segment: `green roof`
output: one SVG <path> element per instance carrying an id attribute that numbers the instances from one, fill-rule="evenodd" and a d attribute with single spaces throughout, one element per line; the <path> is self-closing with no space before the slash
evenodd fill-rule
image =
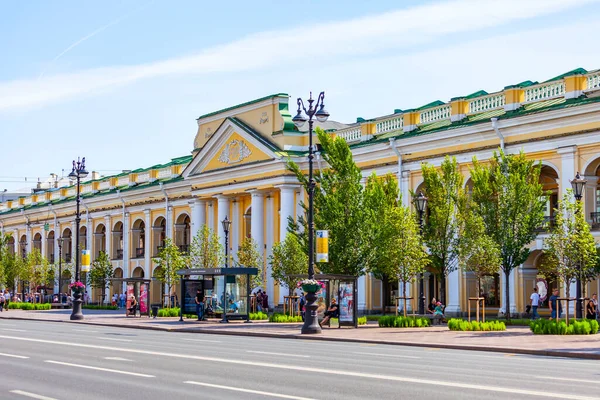
<path id="1" fill-rule="evenodd" d="M 289 98 L 289 95 L 285 93 L 277 93 L 279 94 L 274 94 L 263 97 L 229 107 L 202 115 L 197 118 L 197 120 L 215 115 L 241 107 L 256 103 L 272 98 L 278 97 L 285 98 Z"/>

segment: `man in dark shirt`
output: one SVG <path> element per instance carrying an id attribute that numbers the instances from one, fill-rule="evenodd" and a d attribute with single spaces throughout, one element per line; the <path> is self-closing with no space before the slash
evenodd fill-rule
<path id="1" fill-rule="evenodd" d="M 320 326 L 329 322 L 330 318 L 339 318 L 339 307 L 337 303 L 335 298 L 333 298 L 332 297 L 330 306 L 324 314 L 324 319 L 321 321 Z"/>
<path id="2" fill-rule="evenodd" d="M 549 300 L 549 304 L 551 313 L 551 318 L 555 320 L 556 319 L 561 317 L 562 313 L 562 305 L 558 299 L 559 297 L 559 291 L 558 289 L 554 289 L 552 295 Z"/>
<path id="3" fill-rule="evenodd" d="M 196 297 L 195 298 L 196 308 L 196 312 L 198 316 L 198 321 L 200 321 L 203 319 L 204 305 L 204 296 L 201 290 L 202 289 L 197 289 Z"/>

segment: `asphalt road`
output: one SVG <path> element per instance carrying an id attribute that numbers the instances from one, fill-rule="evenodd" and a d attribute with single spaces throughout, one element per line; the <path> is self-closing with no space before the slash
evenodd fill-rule
<path id="1" fill-rule="evenodd" d="M 533 398 L 580 399 L 600 399 L 600 369 L 595 361 L 491 353 L 303 340 L 247 337 L 155 331 L 36 321 L 0 320 L 0 399 L 84 400 L 107 399 L 258 399 L 267 398 L 300 399 L 519 399 Z"/>

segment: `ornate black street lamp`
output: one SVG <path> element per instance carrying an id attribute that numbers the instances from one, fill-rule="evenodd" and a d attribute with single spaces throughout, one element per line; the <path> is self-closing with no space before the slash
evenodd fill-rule
<path id="1" fill-rule="evenodd" d="M 229 242 L 229 234 L 231 225 L 231 221 L 229 221 L 227 215 L 224 220 L 221 221 L 224 233 L 225 233 L 225 268 L 229 268 L 229 258 L 228 254 Z M 221 323 L 228 323 L 227 315 L 227 311 L 228 303 L 226 286 L 227 284 L 227 275 L 224 274 L 223 277 L 224 282 L 223 297 L 223 313 Z"/>
<path id="2" fill-rule="evenodd" d="M 80 263 L 79 234 L 81 217 L 80 219 L 80 200 L 81 180 L 87 177 L 88 173 L 85 168 L 85 157 L 77 161 L 73 160 L 72 172 L 67 176 L 71 179 L 76 180 L 77 195 L 76 196 L 76 216 L 75 221 L 76 225 L 75 232 L 76 247 L 75 262 L 75 282 L 80 282 Z M 74 299 L 72 313 L 70 317 L 71 320 L 82 320 L 84 317 L 82 313 L 82 300 L 83 292 L 79 290 L 74 290 L 72 294 Z"/>
<path id="3" fill-rule="evenodd" d="M 298 97 L 297 102 L 298 107 L 297 114 L 292 120 L 298 129 L 308 121 L 309 125 L 309 146 L 308 161 L 309 165 L 308 194 L 309 205 L 308 210 L 308 269 L 308 279 L 314 279 L 314 262 L 315 258 L 314 245 L 314 197 L 315 181 L 313 175 L 313 160 L 314 156 L 313 139 L 313 131 L 314 117 L 320 122 L 326 122 L 330 114 L 325 110 L 324 103 L 324 92 L 321 92 L 315 102 L 311 91 L 308 101 L 308 109 L 306 108 L 302 99 Z M 307 293 L 306 298 L 307 302 L 306 307 L 307 311 L 301 334 L 310 334 L 321 333 L 321 329 L 318 323 L 318 319 L 316 311 L 318 307 L 316 303 L 317 297 L 316 293 Z"/>
<path id="4" fill-rule="evenodd" d="M 423 216 L 426 209 L 427 198 L 422 192 L 418 192 L 420 193 L 412 200 L 419 215 L 419 222 L 421 234 L 423 234 L 424 220 Z M 418 311 L 420 315 L 424 315 L 425 311 L 425 301 L 426 299 L 424 295 L 424 280 L 423 273 L 419 273 L 419 289 L 420 293 L 419 298 L 419 304 Z"/>
<path id="5" fill-rule="evenodd" d="M 577 276 L 576 285 L 576 318 L 580 319 L 583 318 L 583 305 L 581 297 L 582 297 L 581 267 L 579 263 L 578 268 L 579 272 Z M 587 182 L 586 180 L 581 178 L 581 177 L 578 171 L 575 178 L 571 182 L 572 187 L 576 201 L 580 202 L 582 198 L 585 186 Z"/>

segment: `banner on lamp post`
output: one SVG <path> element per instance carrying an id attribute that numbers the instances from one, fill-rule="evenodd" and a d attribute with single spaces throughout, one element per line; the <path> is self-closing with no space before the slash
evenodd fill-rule
<path id="1" fill-rule="evenodd" d="M 89 272 L 90 268 L 90 261 L 91 259 L 90 250 L 82 250 L 81 261 L 81 271 L 84 272 Z"/>
<path id="2" fill-rule="evenodd" d="M 328 230 L 316 230 L 316 250 L 317 248 L 316 261 L 318 263 L 323 263 L 328 262 Z"/>

